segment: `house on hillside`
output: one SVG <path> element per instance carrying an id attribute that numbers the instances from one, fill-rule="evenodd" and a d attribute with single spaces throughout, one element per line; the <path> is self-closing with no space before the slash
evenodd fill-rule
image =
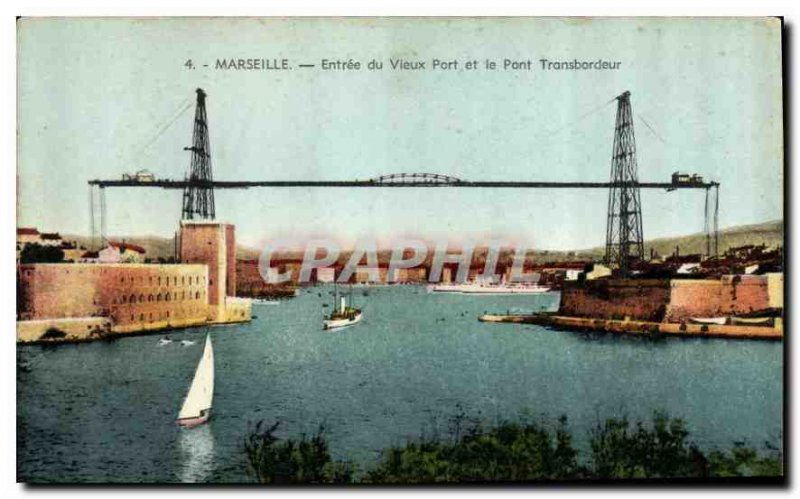
<path id="1" fill-rule="evenodd" d="M 78 260 L 79 263 L 99 263 L 100 261 L 99 252 L 95 251 L 86 251 L 81 254 Z"/>
<path id="2" fill-rule="evenodd" d="M 62 238 L 59 233 L 40 233 L 40 244 L 47 246 L 61 247 L 63 243 Z"/>
<path id="3" fill-rule="evenodd" d="M 144 257 L 146 250 L 141 246 L 124 242 L 112 241 L 108 241 L 108 245 L 99 252 L 99 263 L 140 263 L 144 262 Z"/>
<path id="4" fill-rule="evenodd" d="M 25 227 L 17 227 L 17 243 L 18 249 L 27 244 L 32 243 L 40 243 L 40 235 L 39 231 L 35 228 Z"/>

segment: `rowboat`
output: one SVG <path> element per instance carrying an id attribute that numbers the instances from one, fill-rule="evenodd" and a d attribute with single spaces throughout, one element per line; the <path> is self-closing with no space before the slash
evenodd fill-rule
<path id="1" fill-rule="evenodd" d="M 727 317 L 691 317 L 690 321 L 696 324 L 715 325 L 724 325 L 727 321 Z"/>

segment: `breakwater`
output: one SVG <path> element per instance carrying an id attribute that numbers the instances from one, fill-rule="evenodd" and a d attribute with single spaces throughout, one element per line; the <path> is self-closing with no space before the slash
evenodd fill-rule
<path id="1" fill-rule="evenodd" d="M 682 337 L 696 337 L 742 339 L 782 340 L 783 336 L 782 320 L 777 319 L 773 327 L 738 325 L 698 324 L 680 323 L 670 323 L 635 320 L 619 320 L 588 318 L 545 314 L 523 315 L 512 315 L 484 314 L 479 317 L 479 321 L 483 322 L 529 324 L 580 331 L 592 331 L 638 335 L 658 335 Z"/>

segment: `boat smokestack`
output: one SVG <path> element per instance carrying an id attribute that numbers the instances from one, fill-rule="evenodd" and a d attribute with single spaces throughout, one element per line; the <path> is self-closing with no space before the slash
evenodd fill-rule
<path id="1" fill-rule="evenodd" d="M 340 309 L 341 313 L 343 313 L 345 312 L 346 304 L 346 299 L 343 295 L 341 298 L 340 296 Z"/>

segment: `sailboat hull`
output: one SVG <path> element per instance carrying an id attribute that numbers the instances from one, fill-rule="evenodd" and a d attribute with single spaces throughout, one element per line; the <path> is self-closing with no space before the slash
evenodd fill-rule
<path id="1" fill-rule="evenodd" d="M 210 410 L 204 414 L 198 417 L 178 419 L 177 421 L 179 426 L 186 428 L 191 428 L 205 423 L 209 420 L 210 416 Z"/>

